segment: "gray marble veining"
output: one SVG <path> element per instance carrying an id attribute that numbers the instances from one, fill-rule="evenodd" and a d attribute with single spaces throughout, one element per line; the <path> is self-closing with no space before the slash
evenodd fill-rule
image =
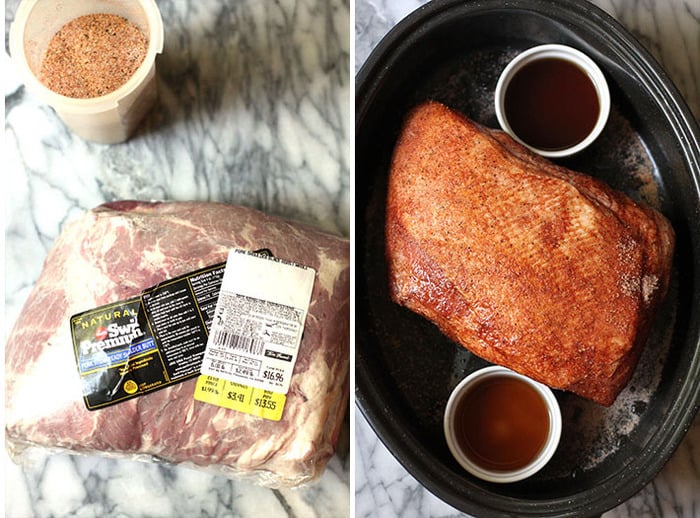
<path id="1" fill-rule="evenodd" d="M 614 17 L 640 41 L 665 70 L 678 89 L 696 118 L 700 118 L 700 3 L 695 0 L 594 0 L 595 4 Z M 359 410 L 355 410 L 355 515 L 359 517 L 444 518 L 464 515 L 435 496 L 417 482 L 399 463 L 378 438 Z M 700 516 L 700 416 L 698 416 L 673 456 L 657 476 L 635 496 L 605 514 L 605 518 L 676 516 L 686 518 Z M 372 50 L 397 22 L 426 2 L 421 0 L 355 0 L 355 72 L 357 73 Z"/>
<path id="2" fill-rule="evenodd" d="M 19 1 L 5 2 L 5 51 L 3 55 L 3 84 L 5 99 L 5 150 L 3 158 L 6 233 L 5 248 L 6 335 L 41 268 L 43 259 L 64 223 L 89 208 L 115 199 L 198 200 L 223 201 L 253 207 L 347 236 L 350 230 L 350 0 L 282 0 L 270 3 L 253 0 L 157 1 L 164 21 L 165 46 L 157 61 L 159 101 L 129 141 L 111 146 L 89 143 L 73 135 L 53 112 L 22 86 L 8 55 L 7 34 Z M 336 517 L 350 514 L 348 418 L 345 431 L 326 472 L 316 486 L 300 490 L 271 490 L 188 469 L 123 460 L 34 453 L 25 467 L 14 466 L 5 454 L 6 517 L 53 516 L 301 516 Z"/>

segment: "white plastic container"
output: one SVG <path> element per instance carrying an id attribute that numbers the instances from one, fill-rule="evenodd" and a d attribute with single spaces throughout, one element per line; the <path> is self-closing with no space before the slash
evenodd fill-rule
<path id="1" fill-rule="evenodd" d="M 164 33 L 161 15 L 154 0 L 61 0 L 23 0 L 19 6 L 10 29 L 10 52 L 28 89 L 56 111 L 65 124 L 76 134 L 87 140 L 108 144 L 122 142 L 129 137 L 157 98 L 157 88 L 155 74 L 155 58 L 163 49 Z M 147 53 L 142 64 L 128 81 L 116 90 L 104 96 L 86 99 L 78 99 L 64 96 L 52 91 L 41 83 L 38 78 L 45 52 L 52 37 L 68 22 L 81 16 L 90 14 L 112 14 L 124 17 L 140 29 L 148 41 Z"/>

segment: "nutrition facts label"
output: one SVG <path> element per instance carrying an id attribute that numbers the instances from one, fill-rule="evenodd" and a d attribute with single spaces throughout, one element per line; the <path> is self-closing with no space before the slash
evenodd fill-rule
<path id="1" fill-rule="evenodd" d="M 223 274 L 223 267 L 219 266 L 164 282 L 153 288 L 144 291 L 141 296 L 144 309 L 154 336 L 158 344 L 168 376 L 172 381 L 198 374 L 207 340 L 207 332 L 215 309 L 216 297 L 220 288 Z"/>

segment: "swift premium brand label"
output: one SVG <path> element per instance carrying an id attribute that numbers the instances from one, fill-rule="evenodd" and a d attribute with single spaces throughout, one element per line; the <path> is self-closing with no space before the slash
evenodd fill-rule
<path id="1" fill-rule="evenodd" d="M 140 296 L 86 311 L 73 316 L 70 322 L 76 362 L 82 382 L 85 405 L 90 410 L 101 408 L 180 382 L 198 375 L 224 272 L 224 264 L 222 263 L 169 280 L 143 291 Z"/>

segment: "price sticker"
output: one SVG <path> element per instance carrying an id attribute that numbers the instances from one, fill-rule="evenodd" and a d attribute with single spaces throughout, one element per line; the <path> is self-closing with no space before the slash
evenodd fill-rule
<path id="1" fill-rule="evenodd" d="M 200 401 L 261 417 L 269 420 L 280 421 L 286 400 L 286 395 L 253 387 L 206 375 L 202 375 L 197 380 L 195 396 Z"/>
<path id="2" fill-rule="evenodd" d="M 311 268 L 241 250 L 230 250 L 201 368 L 201 374 L 195 394 L 196 399 L 266 417 L 283 408 L 300 344 L 315 278 L 315 271 Z M 252 389 L 240 399 L 228 397 L 229 391 L 237 396 L 241 393 L 227 389 L 225 385 L 219 388 L 216 397 L 206 393 L 205 386 L 214 386 L 212 378 Z"/>

